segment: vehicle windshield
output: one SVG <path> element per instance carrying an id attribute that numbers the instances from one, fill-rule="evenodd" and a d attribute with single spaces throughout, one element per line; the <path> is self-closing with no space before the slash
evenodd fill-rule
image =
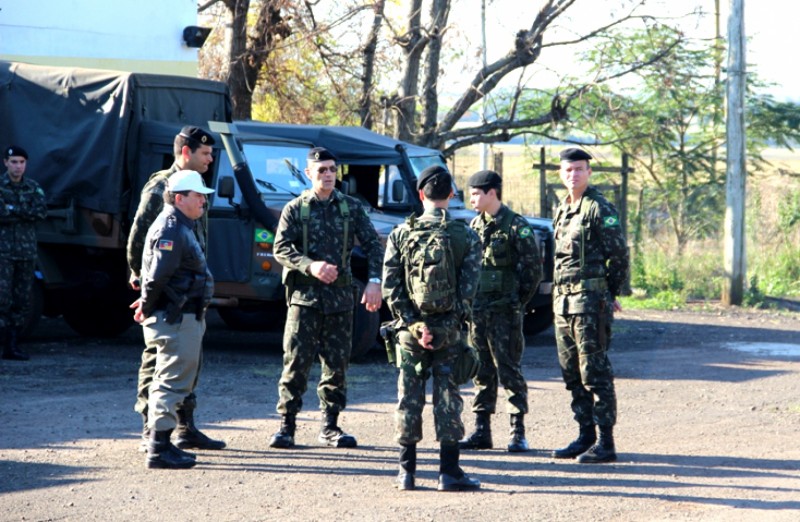
<path id="1" fill-rule="evenodd" d="M 414 176 L 418 178 L 420 174 L 425 168 L 438 165 L 450 171 L 442 157 L 438 155 L 433 156 L 429 156 L 409 157 Z M 451 200 L 449 206 L 451 208 L 464 208 L 465 206 L 463 199 L 455 182 L 455 177 L 453 177 L 453 188 L 454 196 Z"/>
<path id="2" fill-rule="evenodd" d="M 306 157 L 309 149 L 307 146 L 269 143 L 245 142 L 243 148 L 243 152 L 258 189 L 263 196 L 272 193 L 288 193 L 296 196 L 311 185 L 310 181 L 305 174 Z"/>

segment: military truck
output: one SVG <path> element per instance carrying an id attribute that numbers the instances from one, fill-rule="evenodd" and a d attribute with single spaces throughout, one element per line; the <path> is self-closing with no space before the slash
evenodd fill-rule
<path id="1" fill-rule="evenodd" d="M 371 211 L 370 217 L 380 236 L 385 239 L 393 227 L 402 222 L 408 215 L 423 211 L 416 189 L 416 178 L 423 169 L 432 165 L 446 166 L 445 160 L 439 151 L 399 141 L 360 127 L 278 124 L 239 120 L 227 133 L 235 137 L 244 154 L 255 179 L 268 181 L 269 185 L 261 181 L 264 202 L 270 207 L 279 208 L 285 200 L 308 186 L 301 170 L 284 169 L 281 178 L 263 159 L 264 153 L 257 139 L 283 139 L 325 147 L 337 156 L 342 171 L 341 190 L 362 200 Z M 553 231 L 550 220 L 532 217 L 527 217 L 536 235 L 544 263 L 544 278 L 525 318 L 525 333 L 534 334 L 547 328 L 552 323 L 552 306 L 551 302 L 552 276 Z M 254 327 L 265 324 L 266 317 L 278 317 L 280 313 L 265 303 L 254 303 L 249 309 L 231 309 L 222 313 L 230 325 L 237 327 Z M 454 187 L 456 194 L 449 206 L 456 218 L 468 221 L 476 214 L 465 207 L 463 192 Z M 357 248 L 352 262 L 355 278 L 365 279 L 366 264 L 363 256 Z M 359 347 L 364 350 L 377 325 L 374 319 L 361 321 L 365 328 L 355 330 L 365 337 Z M 221 166 L 220 170 L 227 170 L 227 166 Z M 217 129 L 226 132 L 224 126 Z"/>

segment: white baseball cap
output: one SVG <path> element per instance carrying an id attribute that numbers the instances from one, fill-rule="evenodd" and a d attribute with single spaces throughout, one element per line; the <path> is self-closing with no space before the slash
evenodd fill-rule
<path id="1" fill-rule="evenodd" d="M 167 189 L 171 192 L 193 191 L 202 194 L 211 194 L 216 190 L 206 187 L 201 176 L 198 172 L 190 170 L 180 170 L 169 176 L 167 184 Z"/>

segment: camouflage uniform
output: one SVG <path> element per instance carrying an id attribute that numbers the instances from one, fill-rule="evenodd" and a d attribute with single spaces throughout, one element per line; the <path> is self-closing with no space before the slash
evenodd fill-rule
<path id="1" fill-rule="evenodd" d="M 7 328 L 18 330 L 24 326 L 25 319 L 30 312 L 30 302 L 37 251 L 35 222 L 44 219 L 48 213 L 44 193 L 36 181 L 23 177 L 19 183 L 13 183 L 7 172 L 0 179 L 0 332 Z"/>
<path id="2" fill-rule="evenodd" d="M 572 392 L 572 408 L 575 420 L 582 426 L 612 427 L 616 423 L 617 407 L 612 367 L 607 355 L 611 334 L 613 315 L 612 306 L 626 279 L 628 267 L 628 251 L 616 209 L 594 187 L 588 187 L 580 201 L 570 205 L 566 199 L 561 202 L 553 221 L 555 232 L 554 307 L 556 336 L 559 360 L 566 388 Z"/>
<path id="3" fill-rule="evenodd" d="M 146 236 L 150 227 L 164 208 L 163 194 L 166 190 L 168 177 L 183 169 L 174 163 L 171 168 L 154 173 L 142 189 L 140 201 L 132 225 L 127 244 L 127 256 L 129 267 L 132 273 L 140 277 Z M 156 347 L 146 345 L 143 351 L 138 378 L 137 397 L 134 409 L 146 418 L 148 414 L 148 396 L 156 365 Z M 207 239 L 207 212 L 201 218 L 193 222 L 195 236 L 205 254 Z M 193 391 L 187 398 L 188 404 L 195 404 L 196 397 Z M 202 354 L 200 366 L 202 365 Z"/>
<path id="4" fill-rule="evenodd" d="M 276 233 L 274 248 L 275 259 L 283 266 L 287 285 L 287 303 L 289 307 L 283 340 L 283 369 L 279 384 L 279 399 L 276 410 L 283 415 L 294 416 L 301 410 L 311 365 L 317 356 L 321 362 L 321 379 L 317 388 L 321 410 L 328 414 L 337 414 L 346 407 L 346 375 L 352 343 L 353 312 L 355 301 L 354 290 L 350 265 L 350 256 L 357 238 L 367 257 L 369 278 L 380 278 L 383 248 L 365 209 L 358 200 L 334 190 L 328 199 L 320 201 L 310 189 L 284 206 Z M 325 284 L 306 273 L 313 261 L 324 261 L 338 266 L 338 279 L 331 284 Z M 309 213 L 307 224 L 307 252 L 304 253 L 303 221 L 300 214 L 303 201 L 307 202 Z M 346 201 L 347 219 L 343 215 L 342 200 Z M 345 233 L 345 221 L 347 221 L 347 244 L 343 245 Z"/>
<path id="5" fill-rule="evenodd" d="M 469 228 L 457 273 L 458 286 L 457 291 L 459 306 L 455 312 L 433 316 L 423 316 L 410 297 L 402 255 L 409 229 L 407 225 L 401 225 L 392 231 L 388 239 L 384 265 L 383 296 L 393 315 L 399 322 L 398 340 L 401 350 L 400 374 L 398 380 L 398 404 L 395 416 L 395 437 L 400 445 L 413 445 L 422 439 L 422 413 L 425 402 L 425 384 L 429 375 L 433 374 L 433 402 L 436 436 L 437 441 L 455 444 L 464 434 L 464 428 L 461 418 L 463 403 L 458 386 L 451 376 L 452 364 L 456 357 L 461 334 L 460 326 L 471 315 L 471 305 L 476 291 L 480 268 L 481 250 L 478 238 Z M 436 350 L 422 350 L 409 329 L 420 323 L 426 324 L 433 333 Z M 418 220 L 440 221 L 445 209 L 427 209 Z"/>
<path id="6" fill-rule="evenodd" d="M 474 303 L 473 320 L 470 326 L 470 341 L 478 349 L 482 363 L 480 369 L 473 382 L 478 390 L 473 403 L 473 412 L 495 413 L 499 380 L 505 390 L 510 414 L 524 414 L 528 412 L 527 385 L 520 366 L 524 348 L 524 339 L 522 329 L 522 317 L 525 305 L 533 296 L 542 277 L 542 264 L 535 236 L 527 221 L 503 204 L 495 217 L 482 213 L 472 220 L 471 226 L 480 239 L 483 249 L 481 280 Z M 508 220 L 510 227 L 503 226 Z"/>

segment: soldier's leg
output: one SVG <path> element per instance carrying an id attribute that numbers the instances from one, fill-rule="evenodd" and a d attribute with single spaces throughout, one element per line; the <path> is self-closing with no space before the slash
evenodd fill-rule
<path id="1" fill-rule="evenodd" d="M 355 437 L 344 432 L 338 425 L 338 415 L 346 406 L 347 396 L 346 372 L 349 365 L 349 359 L 351 348 L 353 311 L 349 310 L 341 313 L 329 314 L 324 317 L 320 336 L 322 340 L 319 353 L 321 364 L 321 377 L 317 389 L 321 409 L 323 413 L 323 422 L 318 439 L 324 445 L 334 447 L 354 447 L 358 445 Z"/>
<path id="2" fill-rule="evenodd" d="M 417 372 L 421 368 L 420 364 L 425 356 L 421 351 L 411 352 L 403 348 L 398 354 L 401 358 L 398 380 L 398 402 L 395 412 L 395 438 L 399 445 L 410 445 L 417 444 L 423 438 L 422 419 L 422 414 L 425 404 L 425 383 L 429 369 L 422 370 L 422 374 Z M 405 333 L 407 341 L 412 336 L 406 331 L 402 331 L 398 334 L 401 344 Z"/>
<path id="3" fill-rule="evenodd" d="M 8 331 L 12 325 L 10 316 L 11 302 L 11 283 L 13 272 L 13 268 L 12 261 L 6 257 L 0 255 L 0 347 L 2 347 L 3 358 L 10 358 L 10 354 L 8 351 L 7 337 Z"/>
<path id="4" fill-rule="evenodd" d="M 35 260 L 18 260 L 13 262 L 14 271 L 12 279 L 12 299 L 11 312 L 12 326 L 18 333 L 25 325 L 25 321 L 31 310 L 31 295 L 34 276 L 35 264 Z"/>
<path id="5" fill-rule="evenodd" d="M 283 415 L 290 415 L 294 416 L 302 409 L 303 401 L 302 397 L 307 389 L 307 382 L 310 369 L 318 350 L 319 340 L 319 333 L 322 326 L 322 313 L 314 308 L 296 305 L 291 305 L 288 310 L 283 339 L 283 368 L 279 383 L 279 398 L 277 406 L 277 412 Z"/>
<path id="6" fill-rule="evenodd" d="M 490 341 L 499 380 L 504 388 L 510 414 L 528 414 L 528 393 L 527 383 L 522 373 L 521 364 L 525 344 L 522 328 L 522 313 L 518 310 L 504 314 L 498 314 L 493 322 L 490 333 Z"/>
<path id="7" fill-rule="evenodd" d="M 469 436 L 459 442 L 459 448 L 473 450 L 478 449 L 491 449 L 493 445 L 491 430 L 491 415 L 495 412 L 498 386 L 497 370 L 491 349 L 492 316 L 487 312 L 476 312 L 473 317 L 473 321 L 470 325 L 470 342 L 478 352 L 481 364 L 473 382 L 477 390 L 473 403 L 472 410 L 475 414 L 475 429 Z"/>

